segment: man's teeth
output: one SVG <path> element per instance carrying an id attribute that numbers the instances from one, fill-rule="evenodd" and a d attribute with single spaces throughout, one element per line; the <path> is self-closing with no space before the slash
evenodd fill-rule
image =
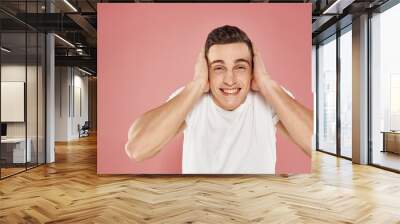
<path id="1" fill-rule="evenodd" d="M 224 93 L 233 94 L 237 93 L 239 90 L 239 88 L 236 88 L 232 89 L 222 89 L 222 90 Z"/>

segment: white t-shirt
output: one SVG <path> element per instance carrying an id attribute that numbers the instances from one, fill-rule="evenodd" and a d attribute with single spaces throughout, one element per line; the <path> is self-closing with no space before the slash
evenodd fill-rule
<path id="1" fill-rule="evenodd" d="M 195 105 L 193 109 L 187 116 L 185 120 L 186 124 L 184 131 L 184 136 L 182 162 L 182 173 L 187 174 L 275 174 L 276 152 L 276 124 L 279 119 L 277 115 L 260 94 L 250 91 L 245 100 L 239 107 L 232 111 L 227 111 L 215 104 L 210 93 L 203 95 Z M 169 98 L 170 99 L 180 93 L 183 89 L 183 87 L 174 92 Z"/>

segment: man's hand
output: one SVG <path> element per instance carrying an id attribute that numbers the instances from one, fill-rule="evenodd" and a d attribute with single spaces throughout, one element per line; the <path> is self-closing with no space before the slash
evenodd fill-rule
<path id="1" fill-rule="evenodd" d="M 311 146 L 313 130 L 313 116 L 311 111 L 288 95 L 279 84 L 272 79 L 266 70 L 258 50 L 254 48 L 254 53 L 253 62 L 254 66 L 251 87 L 253 91 L 258 91 L 278 115 L 280 121 L 277 125 L 278 129 L 287 135 L 299 146 L 300 146 L 307 155 L 311 155 Z"/>
<path id="2" fill-rule="evenodd" d="M 258 51 L 254 46 L 253 48 L 254 53 L 253 60 L 253 65 L 254 63 L 253 70 L 253 76 L 251 85 L 251 89 L 254 91 L 260 91 L 260 89 L 263 85 L 265 83 L 271 80 L 271 78 L 268 74 L 265 68 L 265 66 L 261 57 Z"/>
<path id="3" fill-rule="evenodd" d="M 198 55 L 197 60 L 195 66 L 195 72 L 193 81 L 198 82 L 199 82 L 202 87 L 204 93 L 208 92 L 209 91 L 209 87 L 208 66 L 207 61 L 205 57 L 205 52 L 204 48 L 202 48 Z"/>

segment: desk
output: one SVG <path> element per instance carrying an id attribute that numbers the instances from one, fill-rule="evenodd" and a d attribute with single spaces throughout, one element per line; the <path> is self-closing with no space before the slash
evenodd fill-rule
<path id="1" fill-rule="evenodd" d="M 400 131 L 383 131 L 380 133 L 383 133 L 383 151 L 381 152 L 390 152 L 400 154 Z"/>
<path id="2" fill-rule="evenodd" d="M 20 163 L 31 162 L 31 146 L 32 142 L 30 138 L 27 138 L 27 142 L 26 153 L 25 155 L 25 138 L 8 138 L 4 139 L 1 139 L 1 153 L 2 159 L 5 159 L 6 163 Z"/>

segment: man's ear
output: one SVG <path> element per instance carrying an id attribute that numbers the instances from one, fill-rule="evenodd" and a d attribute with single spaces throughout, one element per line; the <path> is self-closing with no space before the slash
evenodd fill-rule
<path id="1" fill-rule="evenodd" d="M 205 55 L 206 63 L 207 61 L 207 66 L 209 66 L 209 60 L 207 55 Z"/>

